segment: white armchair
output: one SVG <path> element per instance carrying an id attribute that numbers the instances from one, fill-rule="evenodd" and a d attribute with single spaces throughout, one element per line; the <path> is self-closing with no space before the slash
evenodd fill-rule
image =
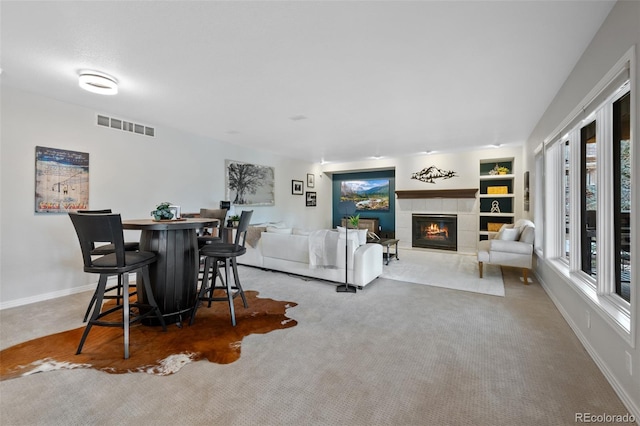
<path id="1" fill-rule="evenodd" d="M 522 268 L 524 283 L 528 285 L 528 271 L 532 268 L 533 258 L 533 249 L 535 234 L 535 225 L 529 220 L 522 219 L 513 224 L 504 224 L 494 239 L 486 240 L 480 242 L 478 248 L 479 277 L 483 278 L 483 263 Z"/>

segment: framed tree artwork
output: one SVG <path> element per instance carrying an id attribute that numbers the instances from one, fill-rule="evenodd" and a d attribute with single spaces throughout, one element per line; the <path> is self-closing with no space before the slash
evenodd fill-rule
<path id="1" fill-rule="evenodd" d="M 230 200 L 232 205 L 249 206 L 272 206 L 275 204 L 274 199 L 274 181 L 275 171 L 273 167 L 240 162 L 232 160 L 225 160 L 226 180 L 226 199 Z"/>
<path id="2" fill-rule="evenodd" d="M 316 187 L 315 186 L 315 175 L 313 174 L 307 174 L 307 187 L 312 188 Z"/>

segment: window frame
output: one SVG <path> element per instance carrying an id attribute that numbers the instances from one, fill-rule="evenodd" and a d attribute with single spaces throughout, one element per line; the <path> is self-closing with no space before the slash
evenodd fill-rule
<path id="1" fill-rule="evenodd" d="M 613 103 L 629 93 L 631 100 L 631 129 L 635 129 L 635 71 L 636 65 L 633 47 L 616 64 L 582 102 L 545 140 L 542 149 L 544 174 L 543 181 L 545 206 L 543 210 L 544 236 L 544 249 L 539 253 L 560 275 L 566 283 L 574 288 L 631 346 L 635 348 L 635 317 L 638 308 L 617 294 L 615 276 L 614 205 L 613 200 L 614 174 L 601 171 L 611 170 L 614 160 L 613 143 Z M 582 166 L 581 160 L 582 150 L 580 137 L 581 129 L 593 121 L 596 121 L 597 159 L 596 177 L 598 192 L 596 199 L 596 240 L 598 244 L 596 265 L 598 269 L 597 276 L 593 277 L 582 271 L 581 234 L 583 194 L 580 190 L 581 186 Z M 557 182 L 564 182 L 565 166 L 565 141 L 569 143 L 570 218 L 569 259 L 565 257 L 565 185 Z M 631 302 L 637 289 L 638 264 L 632 264 L 631 277 Z M 636 137 L 632 131 L 630 136 L 632 173 L 632 185 L 637 172 L 633 169 L 636 153 L 633 148 Z M 635 226 L 633 215 L 638 213 L 633 209 L 631 216 L 631 252 L 636 253 Z M 637 191 L 631 191 L 631 205 L 636 207 L 638 200 L 634 200 Z"/>

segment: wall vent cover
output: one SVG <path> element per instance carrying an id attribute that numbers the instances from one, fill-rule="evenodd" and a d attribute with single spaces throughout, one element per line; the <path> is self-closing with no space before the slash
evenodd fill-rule
<path id="1" fill-rule="evenodd" d="M 155 128 L 141 124 L 135 123 L 120 119 L 98 114 L 97 117 L 97 125 L 110 128 L 138 134 L 153 137 L 155 137 Z"/>

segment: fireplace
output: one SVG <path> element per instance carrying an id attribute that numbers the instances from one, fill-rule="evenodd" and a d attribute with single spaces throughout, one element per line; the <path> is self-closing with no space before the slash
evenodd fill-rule
<path id="1" fill-rule="evenodd" d="M 412 214 L 412 247 L 428 248 L 457 251 L 457 215 L 427 214 Z"/>

